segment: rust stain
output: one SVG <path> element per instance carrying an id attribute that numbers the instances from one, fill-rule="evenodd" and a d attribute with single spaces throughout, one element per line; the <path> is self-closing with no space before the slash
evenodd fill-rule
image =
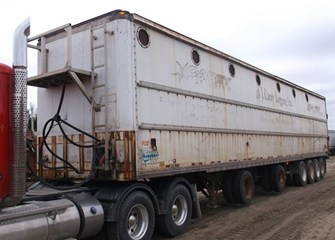
<path id="1" fill-rule="evenodd" d="M 135 136 L 135 132 L 129 131 L 127 132 L 123 132 L 123 138 L 122 138 L 124 142 L 125 160 L 123 164 L 119 163 L 123 166 L 119 169 L 122 169 L 123 177 L 124 175 L 124 180 L 133 180 L 135 179 L 136 159 L 136 147 Z"/>
<path id="2" fill-rule="evenodd" d="M 106 160 L 99 166 L 99 171 L 103 174 L 96 177 L 102 177 L 107 180 L 111 180 L 130 181 L 136 179 L 136 137 L 134 131 L 126 131 L 124 132 L 110 132 L 106 138 L 110 145 L 109 151 L 110 156 L 106 156 Z M 46 155 L 50 156 L 50 162 L 45 162 L 53 169 L 44 168 L 43 165 L 38 163 L 35 165 L 38 170 L 39 176 L 48 179 L 66 178 L 81 179 L 85 177 L 91 166 L 90 161 L 92 161 L 92 156 L 88 155 L 91 151 L 87 151 L 83 148 L 76 149 L 71 147 L 69 142 L 65 137 L 59 136 L 54 136 L 46 138 L 46 141 L 53 152 L 67 160 L 72 164 L 78 167 L 82 173 L 78 175 L 70 168 L 66 164 L 59 161 L 43 147 L 41 155 Z M 124 162 L 117 162 L 116 159 L 117 152 L 116 151 L 116 141 L 124 141 Z M 85 145 L 85 136 L 81 134 L 69 136 L 71 140 L 77 143 Z M 106 135 L 97 133 L 96 137 L 100 139 L 104 139 Z M 42 141 L 42 137 L 35 139 L 40 145 Z M 104 164 L 111 164 L 109 169 L 104 168 Z M 55 168 L 62 166 L 65 168 L 61 170 L 56 170 Z M 107 157 L 109 157 L 111 161 L 108 161 Z"/>
<path id="3" fill-rule="evenodd" d="M 129 149 L 129 139 L 128 132 L 124 132 L 124 141 L 123 139 L 124 143 L 125 156 L 124 171 L 125 180 L 129 180 L 130 165 L 129 160 L 130 162 Z"/>
<path id="4" fill-rule="evenodd" d="M 132 152 L 131 157 L 131 180 L 137 179 L 136 178 L 136 173 L 135 175 L 136 165 L 136 143 L 135 132 L 130 132 L 132 137 L 131 138 L 131 151 L 132 149 L 131 154 Z"/>

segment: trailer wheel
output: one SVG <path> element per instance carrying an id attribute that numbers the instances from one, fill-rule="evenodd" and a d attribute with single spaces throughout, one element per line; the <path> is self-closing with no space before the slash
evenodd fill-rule
<path id="1" fill-rule="evenodd" d="M 228 172 L 224 174 L 223 181 L 223 193 L 224 199 L 225 199 L 227 203 L 232 204 L 236 202 L 233 195 L 233 188 L 234 172 Z"/>
<path id="2" fill-rule="evenodd" d="M 318 159 L 314 159 L 313 162 L 315 170 L 315 182 L 316 182 L 320 181 L 321 177 L 320 163 Z"/>
<path id="3" fill-rule="evenodd" d="M 273 165 L 271 168 L 270 183 L 271 189 L 275 192 L 281 192 L 284 190 L 286 182 L 286 175 L 285 170 L 282 165 L 278 164 L 279 165 Z"/>
<path id="4" fill-rule="evenodd" d="M 306 167 L 307 165 L 307 183 L 310 184 L 314 183 L 315 179 L 315 169 L 314 164 L 312 160 L 307 160 Z"/>
<path id="5" fill-rule="evenodd" d="M 326 161 L 322 158 L 321 157 L 319 161 L 320 165 L 320 178 L 321 180 L 324 176 L 326 172 Z"/>
<path id="6" fill-rule="evenodd" d="M 108 239 L 115 239 L 140 240 L 151 239 L 154 230 L 155 222 L 155 215 L 153 205 L 151 200 L 147 194 L 141 191 L 134 191 L 128 195 L 121 205 L 117 216 L 118 222 L 114 223 L 104 223 L 107 225 L 108 229 L 107 228 Z"/>
<path id="7" fill-rule="evenodd" d="M 173 189 L 167 198 L 167 205 L 169 210 L 169 214 L 158 216 L 157 222 L 157 226 L 160 232 L 168 236 L 174 237 L 183 233 L 185 233 L 190 223 L 192 212 L 192 204 L 191 197 L 189 192 L 185 186 L 181 184 L 177 184 Z"/>
<path id="8" fill-rule="evenodd" d="M 242 170 L 238 172 L 237 173 L 234 179 L 234 189 L 233 187 L 234 198 L 237 202 L 242 204 L 249 205 L 251 204 L 251 201 L 254 195 L 254 182 L 252 174 L 248 171 L 246 170 Z"/>
<path id="9" fill-rule="evenodd" d="M 266 166 L 267 167 L 263 167 L 261 171 L 261 177 L 260 181 L 262 189 L 266 192 L 271 192 L 270 179 L 270 167 Z"/>
<path id="10" fill-rule="evenodd" d="M 293 175 L 293 180 L 295 185 L 298 186 L 305 186 L 307 183 L 307 169 L 306 165 L 304 161 L 300 161 L 295 164 L 296 170 L 294 174 Z"/>

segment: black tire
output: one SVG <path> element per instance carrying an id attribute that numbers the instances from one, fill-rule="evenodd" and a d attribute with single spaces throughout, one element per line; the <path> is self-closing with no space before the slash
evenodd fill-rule
<path id="1" fill-rule="evenodd" d="M 234 172 L 228 172 L 224 174 L 223 181 L 223 195 L 227 203 L 232 204 L 236 203 L 236 202 L 233 195 L 233 188 Z"/>
<path id="2" fill-rule="evenodd" d="M 190 223 L 192 212 L 192 202 L 190 194 L 188 190 L 185 186 L 181 184 L 177 184 L 169 194 L 167 197 L 166 203 L 170 211 L 169 214 L 163 215 L 159 215 L 157 219 L 157 225 L 159 232 L 163 233 L 164 235 L 172 237 L 185 233 Z"/>
<path id="3" fill-rule="evenodd" d="M 238 172 L 237 173 L 234 179 L 234 185 L 233 191 L 234 199 L 235 199 L 237 203 L 245 204 L 246 205 L 250 205 L 253 197 L 254 195 L 254 182 L 252 174 L 248 171 L 246 170 L 242 170 Z"/>
<path id="4" fill-rule="evenodd" d="M 261 170 L 261 177 L 260 182 L 262 189 L 266 192 L 271 192 L 272 190 L 271 191 L 270 180 L 270 167 L 263 167 Z"/>
<path id="5" fill-rule="evenodd" d="M 286 173 L 284 168 L 282 165 L 278 164 L 279 165 L 275 165 L 271 166 L 271 170 L 270 181 L 271 190 L 275 192 L 281 192 L 284 190 L 286 183 Z"/>
<path id="6" fill-rule="evenodd" d="M 300 186 L 302 187 L 306 185 L 307 183 L 307 167 L 304 161 L 300 161 L 296 163 L 295 162 L 293 178 L 294 183 L 296 186 Z"/>
<path id="7" fill-rule="evenodd" d="M 134 191 L 129 194 L 125 199 L 121 205 L 117 214 L 118 222 L 106 223 L 105 221 L 105 226 L 108 240 L 114 239 L 121 240 L 131 240 L 135 239 L 146 240 L 151 240 L 155 225 L 155 214 L 152 202 L 149 196 L 145 193 L 141 191 Z"/>
<path id="8" fill-rule="evenodd" d="M 319 159 L 320 165 L 320 178 L 322 179 L 324 176 L 326 172 L 326 163 L 325 159 L 321 158 Z"/>
<path id="9" fill-rule="evenodd" d="M 315 180 L 315 169 L 314 164 L 312 160 L 307 160 L 306 164 L 307 170 L 307 183 L 309 184 L 313 184 Z"/>
<path id="10" fill-rule="evenodd" d="M 315 170 L 314 173 L 315 171 L 315 182 L 319 182 L 321 178 L 321 176 L 320 163 L 318 159 L 314 159 L 313 162 Z"/>

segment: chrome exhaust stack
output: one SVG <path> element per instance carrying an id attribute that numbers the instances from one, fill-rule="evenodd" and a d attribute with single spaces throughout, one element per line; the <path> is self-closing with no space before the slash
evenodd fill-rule
<path id="1" fill-rule="evenodd" d="M 27 39 L 30 34 L 30 18 L 28 18 L 18 26 L 14 33 L 13 55 L 13 67 L 22 67 L 26 69 L 27 69 Z"/>
<path id="2" fill-rule="evenodd" d="M 12 87 L 12 102 L 13 106 L 10 114 L 11 116 L 12 146 L 12 156 L 10 186 L 11 192 L 9 197 L 4 202 L 5 206 L 12 206 L 20 202 L 25 193 L 26 179 L 26 160 L 27 156 L 26 151 L 26 141 L 27 119 L 26 115 L 27 107 L 27 38 L 30 33 L 30 19 L 28 18 L 18 26 L 14 33 L 13 56 L 14 83 Z"/>

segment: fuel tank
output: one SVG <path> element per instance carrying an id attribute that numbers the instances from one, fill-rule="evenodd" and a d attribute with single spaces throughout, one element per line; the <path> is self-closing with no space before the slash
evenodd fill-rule
<path id="1" fill-rule="evenodd" d="M 102 206 L 98 200 L 92 196 L 86 193 L 78 193 L 80 194 L 68 195 L 63 198 L 46 201 L 34 201 L 26 202 L 21 205 L 0 209 L 0 239 L 23 240 L 47 240 L 68 239 L 72 238 L 79 239 L 84 239 L 98 233 L 101 229 L 104 223 L 104 212 Z"/>
<path id="2" fill-rule="evenodd" d="M 4 64 L 0 64 L 0 205 L 5 198 L 9 195 L 10 187 L 9 187 L 11 156 L 11 141 L 10 137 L 11 125 L 10 115 L 12 104 L 11 88 L 13 79 L 13 73 L 12 68 Z"/>

